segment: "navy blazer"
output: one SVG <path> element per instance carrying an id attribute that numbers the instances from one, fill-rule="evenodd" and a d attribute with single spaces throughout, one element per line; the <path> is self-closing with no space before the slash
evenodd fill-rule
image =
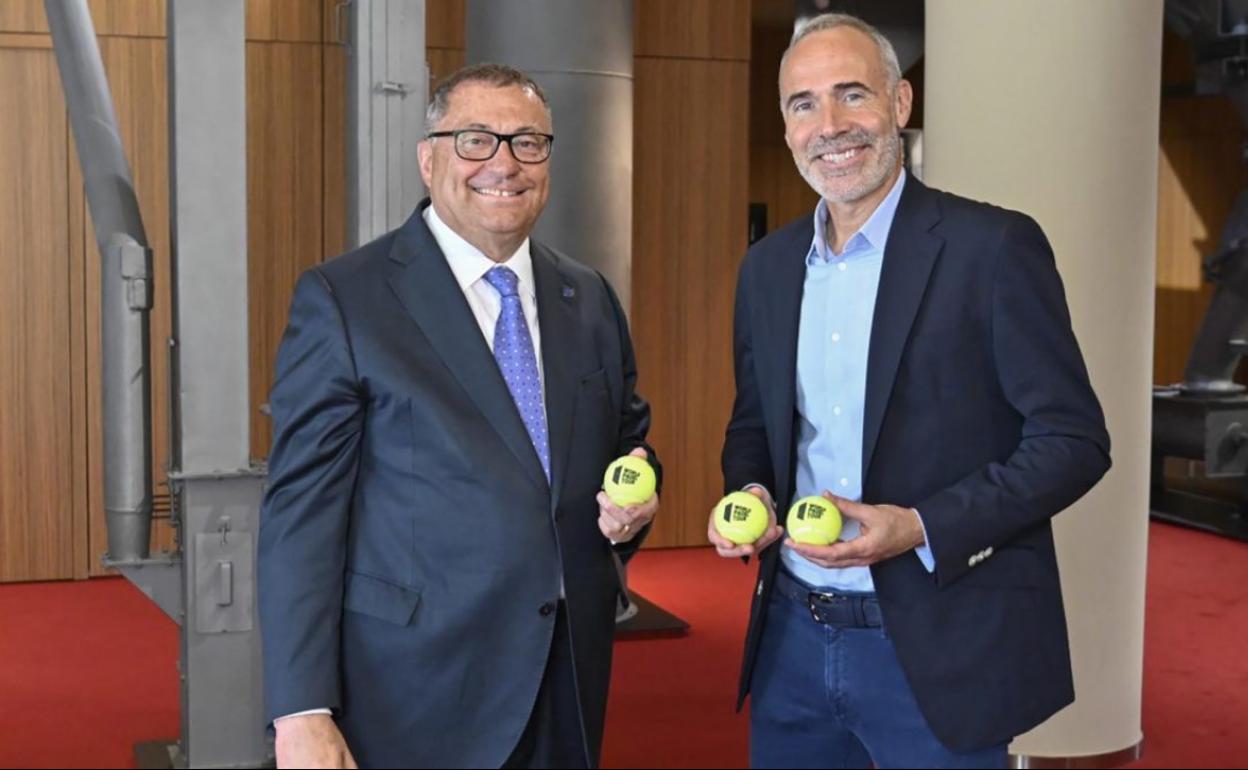
<path id="1" fill-rule="evenodd" d="M 884 253 L 868 357 L 863 444 L 863 501 L 917 508 L 921 512 L 937 567 L 933 576 L 912 551 L 871 567 L 886 629 L 922 711 L 936 735 L 953 751 L 971 751 L 1011 740 L 1074 700 L 1067 633 L 1050 520 L 1088 491 L 1110 467 L 1109 436 L 1074 335 L 1052 252 L 1039 226 L 1025 215 L 933 190 L 910 177 L 904 189 Z M 737 393 L 721 459 L 727 491 L 760 481 L 773 490 L 782 523 L 794 492 L 797 340 L 806 258 L 813 239 L 813 219 L 808 215 L 753 245 L 741 266 L 736 299 L 734 346 Z M 761 554 L 737 704 L 747 695 L 781 549 L 778 544 Z"/>
<path id="2" fill-rule="evenodd" d="M 564 585 L 581 712 L 560 717 L 583 722 L 588 759 L 596 763 L 603 730 L 621 560 L 637 549 L 641 537 L 614 549 L 599 530 L 597 496 L 607 464 L 645 442 L 650 408 L 636 393 L 634 358 L 624 312 L 603 277 L 535 242 L 531 248 L 541 325 L 552 478 L 550 484 L 471 309 L 420 213 L 427 200 L 399 230 L 302 274 L 295 291 L 270 400 L 275 430 L 261 524 L 258 569 L 268 719 L 319 707 L 331 707 L 360 766 L 499 767 L 513 749 L 530 715 L 549 653 L 556 613 L 550 612 Z"/>

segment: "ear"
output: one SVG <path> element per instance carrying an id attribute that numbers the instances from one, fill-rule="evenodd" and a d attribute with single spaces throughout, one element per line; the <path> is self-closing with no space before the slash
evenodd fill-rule
<path id="1" fill-rule="evenodd" d="M 898 128 L 905 128 L 911 115 L 913 100 L 913 90 L 911 84 L 906 80 L 902 79 L 897 83 L 894 108 L 896 121 Z"/>
<path id="2" fill-rule="evenodd" d="M 432 140 L 428 139 L 424 139 L 418 143 L 418 149 L 419 167 L 423 182 L 427 190 L 431 189 L 432 185 L 433 152 L 434 150 Z"/>

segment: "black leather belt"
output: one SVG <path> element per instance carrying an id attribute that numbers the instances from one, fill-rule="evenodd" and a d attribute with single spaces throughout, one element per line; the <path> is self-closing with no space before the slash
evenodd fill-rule
<path id="1" fill-rule="evenodd" d="M 875 594 L 843 593 L 816 589 L 799 580 L 781 567 L 777 572 L 774 589 L 786 598 L 806 608 L 816 623 L 839 627 L 877 628 L 883 625 L 879 604 Z"/>

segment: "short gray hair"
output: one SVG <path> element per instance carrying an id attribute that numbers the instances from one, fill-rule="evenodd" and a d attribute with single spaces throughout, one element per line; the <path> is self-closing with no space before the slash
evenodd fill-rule
<path id="1" fill-rule="evenodd" d="M 889 87 L 894 89 L 901 78 L 900 64 L 895 49 L 887 37 L 876 28 L 859 18 L 848 14 L 836 13 L 827 13 L 801 21 L 797 26 L 789 45 L 781 58 L 781 69 L 795 45 L 809 35 L 842 27 L 851 27 L 871 37 L 877 45 L 887 74 Z"/>
<path id="2" fill-rule="evenodd" d="M 459 85 L 470 82 L 483 83 L 501 88 L 511 86 L 516 86 L 531 91 L 541 102 L 550 118 L 551 114 L 549 102 L 541 87 L 527 74 L 515 68 L 506 65 L 493 63 L 481 63 L 460 68 L 440 82 L 431 95 L 425 114 L 425 134 L 433 132 L 438 124 L 445 116 L 449 108 L 449 101 L 452 93 Z"/>

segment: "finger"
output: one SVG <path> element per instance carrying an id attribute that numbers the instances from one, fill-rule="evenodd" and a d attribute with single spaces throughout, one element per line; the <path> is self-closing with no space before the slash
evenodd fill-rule
<path id="1" fill-rule="evenodd" d="M 617 543 L 630 541 L 639 529 L 627 523 L 621 523 L 604 515 L 599 518 L 599 527 L 604 536 Z"/>
<path id="2" fill-rule="evenodd" d="M 760 539 L 754 543 L 755 550 L 760 551 L 764 550 L 783 536 L 784 532 L 783 528 L 779 527 L 773 520 L 768 529 Z"/>
<path id="3" fill-rule="evenodd" d="M 821 495 L 834 504 L 844 517 L 861 522 L 867 522 L 874 510 L 874 506 L 840 497 L 829 491 L 825 490 Z"/>
<path id="4" fill-rule="evenodd" d="M 642 458 L 648 458 L 648 453 L 644 447 L 637 447 L 630 451 L 630 456 Z"/>
<path id="5" fill-rule="evenodd" d="M 719 556 L 727 558 L 731 558 L 754 555 L 755 550 L 752 544 L 739 545 L 725 538 L 716 531 L 712 525 L 708 531 L 708 539 L 715 548 Z"/>
<path id="6" fill-rule="evenodd" d="M 605 492 L 600 491 L 595 498 L 599 505 L 601 511 L 609 511 L 619 515 L 624 515 L 624 508 L 612 502 Z"/>

